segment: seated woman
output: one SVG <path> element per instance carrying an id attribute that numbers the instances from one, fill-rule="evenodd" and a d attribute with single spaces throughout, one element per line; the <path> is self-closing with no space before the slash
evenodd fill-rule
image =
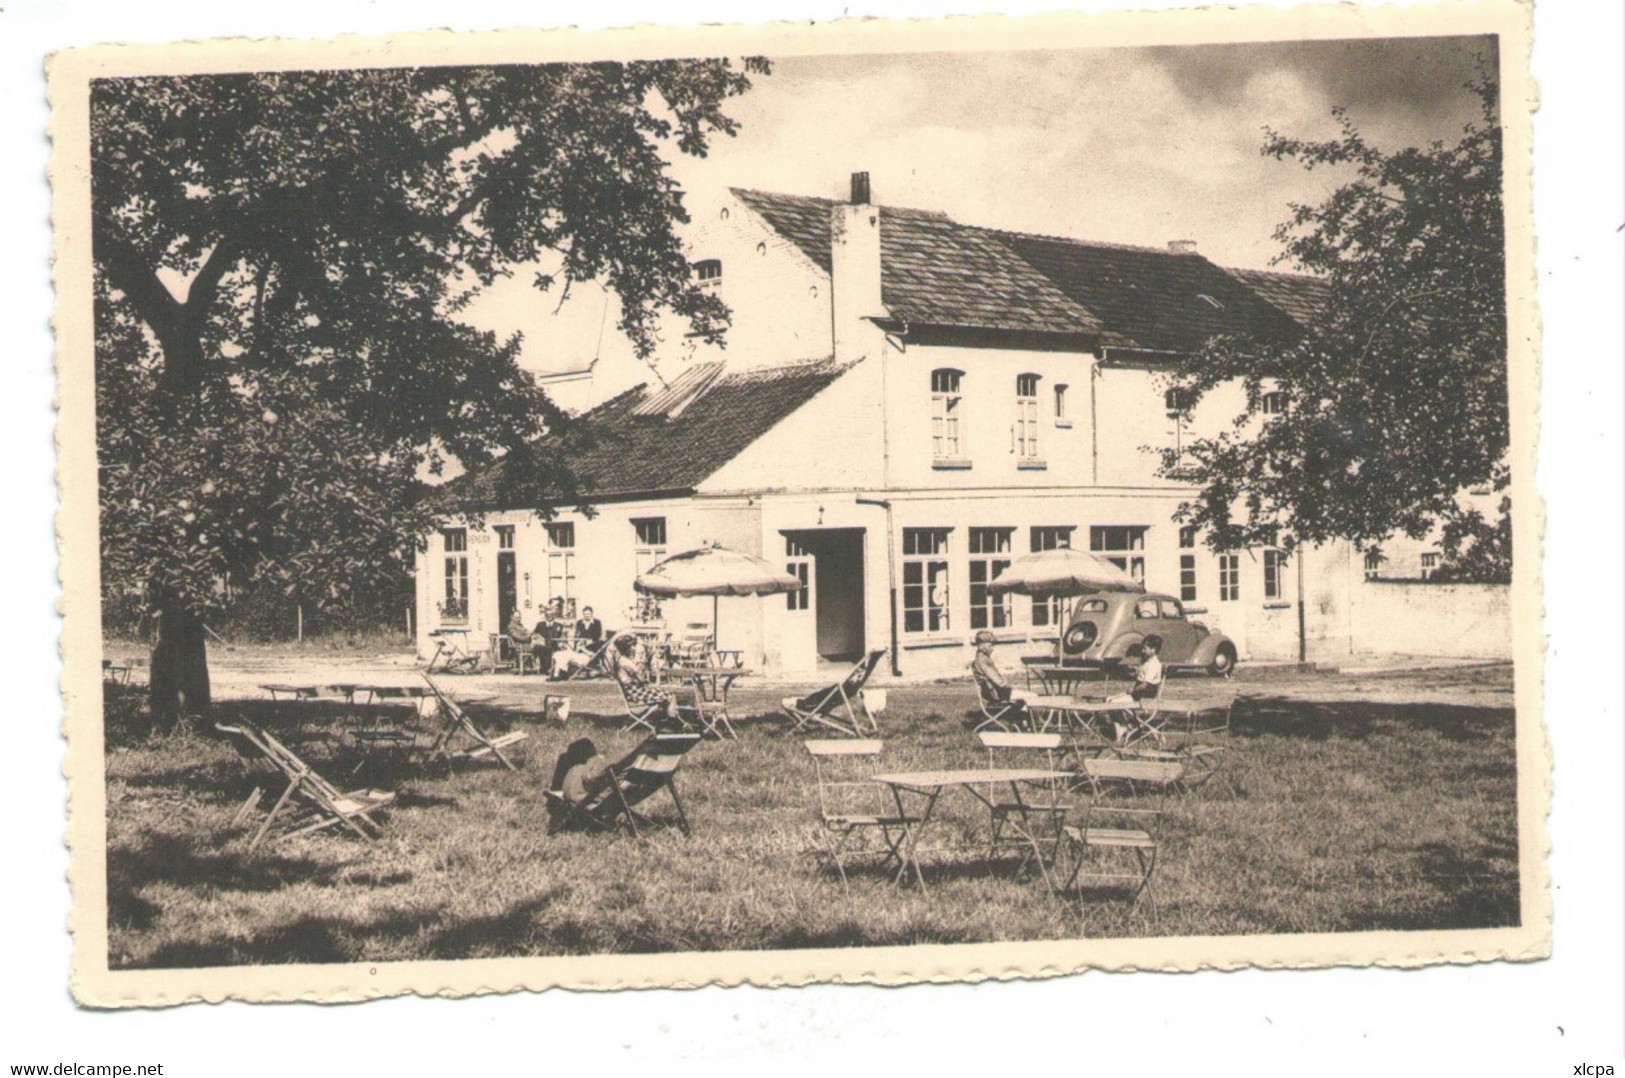
<path id="1" fill-rule="evenodd" d="M 636 637 L 629 633 L 622 633 L 614 637 L 606 654 L 610 672 L 617 681 L 629 705 L 650 704 L 661 704 L 661 720 L 656 722 L 657 728 L 670 727 L 685 728 L 691 725 L 697 706 L 692 699 L 692 693 L 679 694 L 664 687 L 652 684 L 645 677 L 644 668 L 636 653 Z"/>

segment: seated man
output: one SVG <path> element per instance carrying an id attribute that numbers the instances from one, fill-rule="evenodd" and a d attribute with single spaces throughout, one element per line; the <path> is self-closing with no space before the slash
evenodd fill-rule
<path id="1" fill-rule="evenodd" d="M 999 702 L 1015 702 L 1027 705 L 1033 698 L 1033 694 L 1011 686 L 994 659 L 993 652 L 998 638 L 989 630 L 981 630 L 974 637 L 976 652 L 972 664 L 972 671 L 978 679 Z"/>
<path id="2" fill-rule="evenodd" d="M 603 638 L 603 627 L 601 621 L 594 616 L 592 607 L 583 607 L 581 618 L 575 622 L 572 646 L 555 652 L 552 661 L 552 677 L 556 680 L 563 680 L 580 668 L 586 666 L 597 654 Z"/>
<path id="3" fill-rule="evenodd" d="M 549 801 L 550 833 L 562 824 L 568 807 L 581 805 L 604 788 L 610 778 L 609 764 L 589 738 L 579 738 L 571 743 L 558 758 L 547 790 L 556 796 Z"/>
<path id="4" fill-rule="evenodd" d="M 532 634 L 526 627 L 519 609 L 515 608 L 505 628 L 509 643 L 509 647 L 513 656 L 516 660 L 521 652 L 529 649 L 532 639 Z"/>

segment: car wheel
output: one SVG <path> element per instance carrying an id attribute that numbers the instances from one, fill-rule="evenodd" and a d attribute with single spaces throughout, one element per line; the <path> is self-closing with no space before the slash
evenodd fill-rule
<path id="1" fill-rule="evenodd" d="M 1237 660 L 1234 646 L 1225 642 L 1218 647 L 1207 668 L 1208 673 L 1215 677 L 1227 677 L 1232 673 Z"/>

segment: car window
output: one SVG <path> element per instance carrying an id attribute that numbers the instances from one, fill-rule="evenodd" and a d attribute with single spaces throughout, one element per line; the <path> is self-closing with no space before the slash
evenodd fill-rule
<path id="1" fill-rule="evenodd" d="M 1106 601 L 1102 599 L 1087 599 L 1078 604 L 1077 611 L 1084 613 L 1098 613 L 1106 611 L 1107 607 Z"/>
<path id="2" fill-rule="evenodd" d="M 1161 617 L 1171 619 L 1183 619 L 1184 615 L 1182 608 L 1177 600 L 1169 599 L 1165 599 L 1160 600 L 1161 608 Z"/>
<path id="3" fill-rule="evenodd" d="M 1158 617 L 1158 604 L 1156 599 L 1142 599 L 1136 605 L 1136 617 L 1140 619 L 1153 619 Z"/>

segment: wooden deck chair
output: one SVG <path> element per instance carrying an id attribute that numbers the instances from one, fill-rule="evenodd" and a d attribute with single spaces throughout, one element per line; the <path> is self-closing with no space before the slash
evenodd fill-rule
<path id="1" fill-rule="evenodd" d="M 904 866 L 903 848 L 910 828 L 920 822 L 920 816 L 902 814 L 889 788 L 859 775 L 876 766 L 884 743 L 875 739 L 833 739 L 802 742 L 814 761 L 819 807 L 820 842 L 818 852 L 821 863 L 834 865 L 844 889 L 848 887 L 846 860 L 880 856 L 882 871 L 899 874 Z M 877 836 L 880 844 L 848 851 L 848 847 L 864 835 Z"/>
<path id="2" fill-rule="evenodd" d="M 397 797 L 393 792 L 367 789 L 341 792 L 266 731 L 244 720 L 236 725 L 216 724 L 216 729 L 240 740 L 246 758 L 265 760 L 288 780 L 288 785 L 258 827 L 249 847 L 250 854 L 259 846 L 283 812 L 296 797 L 306 803 L 305 812 L 292 818 L 278 839 L 343 825 L 367 840 L 375 839 L 382 830 L 371 814 L 391 805 Z M 261 790 L 257 788 L 232 821 L 237 824 L 258 804 Z"/>
<path id="3" fill-rule="evenodd" d="M 1007 698 L 973 666 L 972 675 L 978 690 L 978 700 L 983 719 L 972 731 L 979 733 L 988 728 L 1000 731 L 1013 731 L 1033 724 L 1033 717 L 1023 701 Z"/>
<path id="4" fill-rule="evenodd" d="M 503 750 L 530 737 L 526 731 L 511 731 L 493 738 L 486 735 L 427 673 L 421 675 L 433 693 L 443 726 L 431 749 L 432 754 L 448 759 L 480 759 L 492 756 L 511 771 L 518 771 L 517 767 Z"/>
<path id="5" fill-rule="evenodd" d="M 1061 842 L 1061 829 L 1072 806 L 1065 779 L 1047 783 L 1029 785 L 1027 795 L 1012 797 L 1006 784 L 999 784 L 987 792 L 991 821 L 990 856 L 1007 849 L 1017 850 L 1023 854 L 1023 868 L 1032 860 L 1035 846 L 1048 837 L 1053 862 Z M 978 736 L 987 753 L 990 767 L 1039 767 L 1058 772 L 1061 768 L 1060 757 L 1067 748 L 1060 733 L 982 731 Z M 1045 864 L 1038 866 L 1053 891 L 1055 887 Z"/>
<path id="6" fill-rule="evenodd" d="M 814 725 L 821 725 L 850 737 L 862 737 L 865 726 L 871 733 L 878 733 L 878 723 L 864 701 L 862 690 L 885 653 L 885 649 L 875 649 L 856 664 L 842 681 L 803 697 L 786 697 L 780 705 L 793 721 L 795 733 Z"/>
<path id="7" fill-rule="evenodd" d="M 579 803 L 566 800 L 561 790 L 546 791 L 552 818 L 548 833 L 572 829 L 595 831 L 613 830 L 623 822 L 635 837 L 640 836 L 639 825 L 649 826 L 658 822 L 638 810 L 640 806 L 662 790 L 668 793 L 676 810 L 676 825 L 686 837 L 692 833 L 674 779 L 685 756 L 702 739 L 698 733 L 654 733 L 619 760 L 607 766 L 603 782 Z"/>
<path id="8" fill-rule="evenodd" d="M 587 679 L 605 674 L 607 670 L 607 653 L 615 634 L 606 634 L 603 640 L 589 652 L 587 661 L 570 671 L 564 680 L 569 681 Z"/>
<path id="9" fill-rule="evenodd" d="M 1132 906 L 1137 906 L 1142 897 L 1148 900 L 1153 920 L 1157 912 L 1152 884 L 1160 849 L 1165 795 L 1180 779 L 1182 770 L 1178 763 L 1150 761 L 1094 759 L 1083 761 L 1092 794 L 1079 824 L 1063 826 L 1062 834 L 1072 854 L 1072 869 L 1064 889 L 1073 892 L 1081 899 L 1089 888 L 1112 887 L 1129 891 Z M 1151 796 L 1131 802 L 1114 798 L 1114 794 L 1148 792 Z"/>

